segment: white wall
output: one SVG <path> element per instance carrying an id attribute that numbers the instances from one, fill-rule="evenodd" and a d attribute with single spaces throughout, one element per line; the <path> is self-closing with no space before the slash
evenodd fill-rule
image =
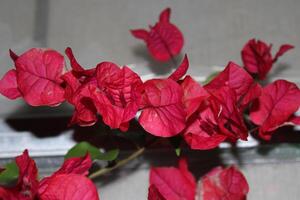
<path id="1" fill-rule="evenodd" d="M 79 60 L 84 66 L 93 66 L 101 61 L 109 60 L 122 64 L 137 63 L 135 69 L 143 74 L 151 73 L 145 66 L 153 66 L 152 72 L 161 73 L 156 69 L 163 69 L 161 65 L 153 62 L 148 62 L 148 55 L 142 43 L 131 36 L 128 29 L 133 28 L 141 28 L 154 23 L 157 19 L 159 12 L 169 5 L 173 11 L 171 20 L 178 25 L 185 35 L 186 42 L 184 51 L 189 54 L 191 65 L 191 75 L 207 74 L 211 70 L 209 66 L 218 65 L 222 66 L 231 60 L 240 63 L 240 51 L 243 45 L 249 38 L 257 37 L 273 43 L 277 46 L 282 43 L 290 43 L 296 45 L 296 49 L 280 59 L 280 63 L 286 64 L 288 69 L 279 76 L 290 78 L 295 81 L 299 81 L 300 47 L 300 0 L 294 0 L 25 0 L 0 0 L 0 77 L 4 74 L 12 64 L 7 52 L 10 47 L 20 53 L 29 47 L 45 45 L 63 52 L 66 46 L 71 46 Z M 244 170 L 251 186 L 250 199 L 295 199 L 299 198 L 299 163 L 279 165 L 247 165 Z M 103 199 L 145 199 L 147 189 L 148 169 L 137 169 L 135 172 L 124 178 L 103 186 L 100 190 Z M 10 101 L 0 96 L 0 116 L 26 116 L 42 111 L 23 105 L 22 101 Z M 54 112 L 60 112 L 60 108 L 56 108 Z M 162 72 L 168 73 L 168 68 Z"/>
<path id="2" fill-rule="evenodd" d="M 300 16 L 300 1 L 296 0 L 197 0 L 182 0 L 178 1 L 170 0 L 92 0 L 85 1 L 79 0 L 29 0 L 25 1 L 19 0 L 5 0 L 0 2 L 0 75 L 2 76 L 11 63 L 7 53 L 7 48 L 14 48 L 19 54 L 29 47 L 45 45 L 63 52 L 66 46 L 71 46 L 79 60 L 84 66 L 92 67 L 101 61 L 108 60 L 123 64 L 137 63 L 136 70 L 143 74 L 154 72 L 159 74 L 168 73 L 171 68 L 157 64 L 150 59 L 143 43 L 132 37 L 129 32 L 129 28 L 142 28 L 155 22 L 161 10 L 168 6 L 172 8 L 171 20 L 178 25 L 184 34 L 186 43 L 184 52 L 188 53 L 192 65 L 190 72 L 194 75 L 201 75 L 209 73 L 211 66 L 215 65 L 224 66 L 230 60 L 240 63 L 240 51 L 244 44 L 249 38 L 257 37 L 273 43 L 277 49 L 278 45 L 284 43 L 290 43 L 300 47 L 300 28 L 299 24 Z M 300 48 L 296 48 L 293 52 L 290 52 L 279 61 L 287 65 L 287 70 L 282 72 L 279 76 L 288 77 L 292 80 L 298 80 L 300 73 L 298 69 Z M 17 108 L 20 102 L 13 102 L 0 97 L 0 115 L 8 115 L 13 108 Z"/>

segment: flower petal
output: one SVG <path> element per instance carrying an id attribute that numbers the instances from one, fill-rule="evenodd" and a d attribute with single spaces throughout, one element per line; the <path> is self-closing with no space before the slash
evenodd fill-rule
<path id="1" fill-rule="evenodd" d="M 91 81 L 84 84 L 79 87 L 73 95 L 72 99 L 69 101 L 75 108 L 70 124 L 78 124 L 81 126 L 90 126 L 96 123 L 97 119 L 97 111 L 95 105 L 93 101 L 93 97 L 91 92 L 91 88 L 96 88 L 96 82 Z"/>
<path id="2" fill-rule="evenodd" d="M 0 199 L 3 200 L 20 200 L 19 195 L 14 192 L 10 190 L 4 188 L 0 186 Z M 27 200 L 26 198 L 25 200 Z M 153 198 L 152 200 L 154 200 Z"/>
<path id="3" fill-rule="evenodd" d="M 85 177 L 77 174 L 61 174 L 56 176 L 55 176 L 49 180 L 47 187 L 41 192 L 39 194 L 40 199 L 47 200 L 97 200 L 99 199 L 97 189 L 93 183 L 92 181 Z"/>
<path id="4" fill-rule="evenodd" d="M 188 200 L 195 200 L 195 191 L 196 185 L 195 180 L 192 174 L 188 171 L 186 161 L 183 159 L 179 165 L 179 168 L 171 167 L 162 167 L 152 168 L 150 172 L 150 187 L 155 187 L 164 199 L 181 200 L 183 199 Z"/>
<path id="5" fill-rule="evenodd" d="M 288 51 L 294 48 L 294 47 L 293 45 L 285 44 L 283 45 L 281 45 L 280 48 L 276 54 L 274 58 L 273 62 L 276 62 L 278 58 L 284 54 Z"/>
<path id="6" fill-rule="evenodd" d="M 34 198 L 38 190 L 38 171 L 34 160 L 30 158 L 27 150 L 25 150 L 22 155 L 16 157 L 16 163 L 19 169 L 19 176 L 15 194 L 18 194 L 25 199 L 27 199 Z"/>
<path id="7" fill-rule="evenodd" d="M 243 62 L 246 69 L 248 71 L 253 74 L 258 74 L 258 75 L 261 80 L 265 79 L 266 76 L 272 67 L 273 63 L 273 59 L 271 53 L 271 49 L 272 45 L 268 46 L 265 42 L 258 40 L 257 42 L 254 38 L 248 41 L 248 42 L 244 47 L 241 53 Z"/>
<path id="8" fill-rule="evenodd" d="M 17 78 L 18 87 L 27 103 L 33 106 L 43 106 L 41 105 L 55 106 L 59 104 L 64 101 L 64 90 L 61 86 L 62 81 L 60 78 L 63 72 L 64 64 L 64 57 L 56 51 L 48 49 L 41 49 L 33 48 L 23 54 L 16 60 L 16 64 Z"/>
<path id="9" fill-rule="evenodd" d="M 182 101 L 183 92 L 180 86 L 174 81 L 170 79 L 154 79 L 148 81 L 144 83 L 143 106 L 142 112 L 139 118 L 139 122 L 145 130 L 154 135 L 162 137 L 170 137 L 178 134 L 184 129 L 185 125 L 185 119 L 186 115 Z"/>
<path id="10" fill-rule="evenodd" d="M 166 200 L 161 194 L 158 189 L 157 189 L 155 185 L 150 185 L 149 189 L 148 190 L 148 200 Z"/>
<path id="11" fill-rule="evenodd" d="M 65 51 L 66 54 L 70 61 L 71 66 L 72 68 L 72 72 L 79 76 L 93 76 L 95 72 L 95 69 L 94 68 L 86 70 L 78 63 L 74 55 L 73 56 L 73 52 L 71 48 L 69 47 L 67 47 Z"/>
<path id="12" fill-rule="evenodd" d="M 147 40 L 149 35 L 148 33 L 149 32 L 143 29 L 137 29 L 135 30 L 131 30 L 131 33 L 135 38 L 145 40 L 145 41 Z"/>
<path id="13" fill-rule="evenodd" d="M 211 92 L 212 92 L 219 89 L 224 86 L 227 86 L 235 91 L 236 94 L 240 105 L 244 106 L 248 104 L 253 100 L 259 96 L 261 92 L 260 87 L 246 71 L 242 68 L 236 64 L 232 62 L 229 62 L 229 63 L 225 69 L 209 83 L 205 85 L 205 89 L 206 89 Z"/>
<path id="14" fill-rule="evenodd" d="M 182 34 L 180 30 L 174 25 L 170 23 L 158 23 L 153 27 L 151 27 L 148 38 L 146 42 L 149 50 L 151 54 L 156 60 L 164 62 L 169 60 L 180 53 L 184 43 L 184 39 Z"/>
<path id="15" fill-rule="evenodd" d="M 75 158 L 70 158 L 64 161 L 63 165 L 61 167 L 58 171 L 56 171 L 54 175 L 63 174 L 75 174 L 84 175 L 84 176 L 88 174 L 88 170 L 89 170 L 92 164 L 92 162 L 91 158 L 89 154 L 85 155 L 87 156 Z"/>
<path id="16" fill-rule="evenodd" d="M 213 169 L 203 177 L 199 180 L 198 194 L 197 198 L 204 200 L 241 200 L 245 200 L 248 192 L 249 192 L 249 187 L 247 181 L 241 172 L 240 172 L 236 167 L 232 166 L 224 170 L 222 167 L 217 167 Z"/>
<path id="17" fill-rule="evenodd" d="M 183 60 L 179 67 L 167 78 L 174 80 L 175 81 L 177 81 L 183 77 L 186 73 L 189 67 L 189 63 L 187 55 L 185 55 Z"/>
<path id="18" fill-rule="evenodd" d="M 162 11 L 159 17 L 159 22 L 169 23 L 170 19 L 171 9 L 170 8 L 166 8 L 166 9 Z"/>
<path id="19" fill-rule="evenodd" d="M 83 177 L 86 177 L 84 176 L 88 175 L 88 171 L 92 164 L 91 156 L 88 154 L 84 157 L 72 158 L 67 159 L 63 164 L 60 169 L 55 172 L 55 173 L 48 177 L 43 178 L 40 183 L 39 186 L 39 194 L 45 193 L 45 192 L 51 184 L 51 182 L 56 176 L 65 175 L 79 175 Z"/>
<path id="20" fill-rule="evenodd" d="M 296 84 L 283 80 L 278 80 L 265 87 L 262 91 L 262 95 L 256 100 L 251 108 L 250 113 L 250 118 L 253 123 L 260 126 L 259 129 L 260 136 L 264 139 L 269 140 L 273 131 L 286 122 L 289 121 L 290 117 L 296 112 L 300 105 L 300 92 Z"/>
<path id="21" fill-rule="evenodd" d="M 9 50 L 9 54 L 11 58 L 14 62 L 20 57 L 10 49 Z"/>
<path id="22" fill-rule="evenodd" d="M 190 76 L 186 76 L 182 83 L 181 82 L 181 86 L 183 90 L 183 103 L 187 114 L 187 118 L 188 118 L 196 111 L 203 101 L 203 100 L 209 96 L 208 92 L 197 82 Z"/>
<path id="23" fill-rule="evenodd" d="M 210 108 L 208 107 L 203 110 L 201 109 L 198 114 L 199 116 L 189 123 L 187 128 L 184 130 L 184 134 L 183 135 L 185 140 L 189 146 L 193 149 L 203 150 L 212 149 L 216 147 L 227 138 L 227 136 L 222 134 L 220 134 L 211 126 L 217 126 L 216 121 L 214 114 Z"/>
<path id="24" fill-rule="evenodd" d="M 222 133 L 222 134 L 226 135 L 232 139 L 233 140 L 241 139 L 243 140 L 247 140 L 248 134 L 248 130 L 244 122 L 243 115 L 241 111 L 237 106 L 237 98 L 235 92 L 231 88 L 227 87 L 223 87 L 213 93 L 211 93 L 211 99 L 210 101 L 212 110 L 217 119 L 217 123 L 218 127 Z"/>
<path id="25" fill-rule="evenodd" d="M 16 76 L 16 70 L 12 69 L 7 72 L 0 81 L 0 93 L 10 99 L 15 99 L 21 96 L 21 94 L 18 88 L 18 86 Z"/>
<path id="26" fill-rule="evenodd" d="M 173 24 L 169 21 L 171 9 L 167 8 L 160 15 L 160 21 L 153 26 L 154 27 L 150 26 L 150 31 L 148 32 L 144 30 L 140 29 L 130 31 L 134 37 L 144 40 L 148 47 L 149 51 L 153 58 L 159 61 L 167 61 L 171 59 L 175 56 L 179 54 L 182 48 L 184 43 L 184 39 L 182 34 L 180 30 Z"/>
<path id="27" fill-rule="evenodd" d="M 141 97 L 141 92 L 140 87 L 142 86 L 142 82 L 139 76 L 128 67 L 119 68 L 116 64 L 109 62 L 102 62 L 97 67 L 97 81 L 98 87 L 91 90 L 91 91 L 95 105 L 103 120 L 105 124 L 109 125 L 112 128 L 121 128 L 122 130 L 126 130 L 129 121 L 134 118 L 139 108 Z"/>
<path id="28" fill-rule="evenodd" d="M 75 57 L 71 48 L 69 47 L 67 47 L 65 51 L 66 54 L 70 61 L 71 66 L 73 70 L 77 72 L 84 71 L 84 69 L 77 61 Z"/>

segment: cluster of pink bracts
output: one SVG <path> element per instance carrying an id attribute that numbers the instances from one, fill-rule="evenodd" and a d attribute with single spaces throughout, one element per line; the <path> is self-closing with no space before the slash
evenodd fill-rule
<path id="1" fill-rule="evenodd" d="M 103 62 L 90 69 L 85 69 L 78 64 L 70 48 L 66 48 L 66 54 L 70 61 L 71 71 L 65 71 L 65 61 L 63 55 L 54 50 L 33 48 L 19 56 L 10 51 L 10 55 L 14 62 L 15 68 L 7 72 L 0 82 L 0 93 L 11 99 L 22 97 L 30 106 L 57 106 L 66 100 L 75 107 L 71 123 L 83 126 L 91 126 L 97 121 L 99 114 L 105 124 L 114 129 L 125 131 L 129 128 L 129 123 L 140 110 L 139 122 L 146 131 L 153 135 L 161 137 L 170 137 L 180 134 L 193 149 L 212 149 L 225 140 L 234 141 L 238 139 L 247 140 L 248 132 L 243 115 L 244 111 L 249 109 L 251 122 L 258 126 L 259 134 L 263 139 L 269 139 L 274 130 L 283 125 L 300 121 L 293 116 L 300 104 L 300 92 L 296 84 L 283 80 L 278 80 L 264 87 L 255 81 L 251 75 L 264 79 L 274 63 L 280 56 L 293 47 L 289 45 L 283 45 L 273 58 L 271 54 L 271 47 L 260 41 L 250 40 L 242 50 L 244 69 L 231 61 L 224 70 L 206 85 L 202 86 L 186 73 L 190 64 L 186 55 L 179 67 L 168 77 L 161 79 L 152 79 L 142 83 L 140 76 L 126 66 L 120 67 L 111 62 Z M 159 60 L 167 60 L 179 53 L 183 45 L 183 38 L 181 33 L 174 25 L 169 22 L 170 10 L 166 9 L 160 16 L 160 21 L 148 32 L 144 30 L 132 30 L 134 36 L 145 40 L 153 57 Z M 158 37 L 164 37 L 163 41 Z"/>
<path id="2" fill-rule="evenodd" d="M 195 200 L 195 196 L 197 200 L 245 200 L 249 190 L 248 184 L 245 178 L 241 172 L 233 166 L 226 169 L 219 167 L 213 169 L 201 178 L 197 184 L 193 175 L 189 170 L 185 159 L 180 159 L 178 168 L 172 167 L 162 167 L 152 168 L 150 172 L 150 183 L 148 196 L 148 200 Z"/>
<path id="3" fill-rule="evenodd" d="M 89 154 L 80 158 L 71 158 L 66 160 L 60 168 L 50 176 L 39 180 L 38 177 L 38 170 L 33 159 L 30 158 L 26 149 L 23 154 L 17 157 L 15 161 L 19 169 L 19 174 L 17 182 L 13 187 L 0 187 L 0 200 L 99 200 L 99 196 L 96 188 L 92 181 L 86 177 L 88 171 L 92 164 Z M 150 183 L 148 195 L 148 200 L 196 200 L 194 198 L 206 200 L 219 200 L 226 198 L 232 200 L 245 200 L 249 189 L 248 183 L 242 173 L 234 167 L 230 167 L 226 169 L 219 167 L 213 169 L 199 180 L 197 185 L 195 178 L 189 170 L 185 159 L 179 159 L 179 168 L 171 167 L 160 167 L 152 168 L 150 172 Z"/>
<path id="4" fill-rule="evenodd" d="M 52 200 L 98 200 L 98 193 L 96 188 L 92 181 L 86 177 L 88 171 L 92 164 L 92 161 L 89 155 L 81 158 L 71 158 L 65 161 L 60 169 L 58 170 L 52 175 L 41 180 L 38 179 L 38 171 L 35 162 L 29 156 L 26 149 L 23 154 L 19 156 L 15 159 L 17 165 L 19 169 L 19 175 L 17 183 L 14 187 L 0 187 L 0 200 Z"/>
<path id="5" fill-rule="evenodd" d="M 55 50 L 34 48 L 27 51 L 19 56 L 10 50 L 10 55 L 14 63 L 14 68 L 7 72 L 0 82 L 0 93 L 11 99 L 22 97 L 30 106 L 57 106 L 65 101 L 74 106 L 74 112 L 70 124 L 77 124 L 83 126 L 94 126 L 100 115 L 103 122 L 113 129 L 128 130 L 130 121 L 141 111 L 138 121 L 145 130 L 154 136 L 163 137 L 169 137 L 181 135 L 189 146 L 193 149 L 211 149 L 216 147 L 223 141 L 235 142 L 239 139 L 247 140 L 251 123 L 251 130 L 257 130 L 259 136 L 266 140 L 270 139 L 275 130 L 283 125 L 300 124 L 300 119 L 294 115 L 300 105 L 300 92 L 296 84 L 283 80 L 278 80 L 263 87 L 257 80 L 264 80 L 275 62 L 287 51 L 294 47 L 290 45 L 282 45 L 274 57 L 271 53 L 271 46 L 261 41 L 252 39 L 244 47 L 242 51 L 243 68 L 231 61 L 226 68 L 205 85 L 201 85 L 190 76 L 186 74 L 189 67 L 188 57 L 186 55 L 182 62 L 172 74 L 165 78 L 142 81 L 139 75 L 126 66 L 121 67 L 111 62 L 101 62 L 93 68 L 84 69 L 76 60 L 70 47 L 65 52 L 70 62 L 71 70 L 66 70 L 64 56 Z M 167 61 L 174 58 L 181 52 L 184 42 L 182 33 L 175 25 L 170 22 L 170 9 L 166 9 L 160 15 L 159 20 L 149 31 L 141 29 L 131 31 L 134 37 L 144 40 L 153 58 L 159 61 Z M 172 174 L 183 173 L 186 183 L 192 185 L 187 193 L 194 194 L 196 189 L 194 179 L 187 170 L 186 165 L 182 160 L 179 170 L 175 168 L 167 172 Z M 34 185 L 42 185 L 35 187 L 34 192 L 40 195 L 47 195 L 45 184 L 49 185 L 47 188 L 52 188 L 49 180 L 53 180 L 65 173 L 63 168 L 53 175 L 39 183 L 34 178 Z M 151 184 L 149 196 L 154 195 L 156 199 L 175 199 L 161 193 L 160 185 Z M 210 173 L 226 182 L 226 172 L 236 173 L 234 167 L 223 171 L 219 168 Z M 202 187 L 210 187 L 215 179 L 205 178 L 202 183 Z M 151 180 L 156 180 L 156 173 L 165 172 L 165 169 L 156 170 L 152 169 Z M 224 192 L 224 188 L 212 190 L 217 194 Z M 244 113 L 249 113 L 249 119 L 244 118 Z M 83 170 L 79 174 L 84 174 L 87 170 Z M 247 185 L 245 191 L 249 191 Z"/>

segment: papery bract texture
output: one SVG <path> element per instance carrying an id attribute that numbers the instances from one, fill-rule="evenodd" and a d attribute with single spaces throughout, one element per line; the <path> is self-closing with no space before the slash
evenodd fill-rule
<path id="1" fill-rule="evenodd" d="M 185 140 L 189 146 L 193 149 L 198 149 L 203 150 L 216 148 L 220 143 L 224 141 L 227 137 L 226 135 L 220 134 L 221 133 L 218 129 L 217 119 L 216 119 L 214 114 L 210 107 L 206 107 L 208 108 L 201 108 L 199 111 L 197 116 L 193 117 L 188 123 L 187 127 L 184 131 L 183 135 Z"/>
<path id="2" fill-rule="evenodd" d="M 20 193 L 27 197 L 31 197 L 32 198 L 36 195 L 38 188 L 38 179 L 37 181 L 38 175 L 38 171 L 35 163 L 33 159 L 30 158 L 27 150 L 25 150 L 23 154 L 20 156 L 16 157 L 16 163 L 19 169 L 19 176 L 17 186 L 21 189 Z"/>
<path id="3" fill-rule="evenodd" d="M 10 49 L 9 50 L 9 54 L 11 58 L 14 62 L 18 59 L 19 56 L 14 52 Z"/>
<path id="4" fill-rule="evenodd" d="M 245 106 L 260 95 L 261 91 L 261 88 L 245 70 L 236 64 L 232 62 L 230 62 L 222 72 L 218 75 L 210 82 L 206 85 L 205 84 L 205 89 L 206 89 L 211 92 L 215 91 L 221 88 L 222 87 L 226 86 L 234 90 L 237 96 L 237 99 L 239 106 Z"/>
<path id="5" fill-rule="evenodd" d="M 91 180 L 83 176 L 75 174 L 71 174 L 65 175 L 66 174 L 61 174 L 55 176 L 48 181 L 48 185 L 47 186 L 43 192 L 39 194 L 40 199 L 43 200 L 97 200 L 99 199 L 97 191 L 97 189 Z"/>
<path id="6" fill-rule="evenodd" d="M 183 77 L 186 73 L 187 72 L 189 67 L 189 63 L 187 55 L 185 55 L 183 60 L 179 67 L 167 78 L 169 78 L 175 81 L 177 81 Z"/>
<path id="7" fill-rule="evenodd" d="M 274 58 L 271 53 L 272 45 L 268 45 L 264 42 L 259 40 L 252 39 L 248 41 L 248 42 L 244 47 L 241 53 L 244 66 L 247 70 L 248 71 L 253 74 L 257 74 L 259 78 L 259 79 L 264 80 L 271 69 L 273 65 L 273 63 L 277 61 L 278 57 L 282 56 L 286 52 L 294 47 L 291 45 L 286 44 L 281 46 L 279 50 L 276 54 Z"/>
<path id="8" fill-rule="evenodd" d="M 20 96 L 22 96 L 26 102 L 30 105 L 35 106 L 55 106 L 59 104 L 64 101 L 64 90 L 61 85 L 62 81 L 60 77 L 63 73 L 64 67 L 64 57 L 59 53 L 53 50 L 49 49 L 42 49 L 34 48 L 27 51 L 18 57 L 11 50 L 11 55 L 13 60 L 15 64 L 16 70 L 11 70 L 4 76 L 0 82 L 0 92 L 5 96 L 11 99 L 14 99 Z"/>
<path id="9" fill-rule="evenodd" d="M 182 101 L 183 93 L 182 89 L 179 84 L 174 81 L 170 79 L 154 79 L 148 81 L 144 83 L 144 91 L 142 99 L 142 112 L 139 118 L 140 123 L 144 129 L 153 135 L 163 137 L 170 137 L 178 134 L 184 129 L 185 125 L 185 119 L 186 115 Z"/>
<path id="10" fill-rule="evenodd" d="M 75 110 L 72 117 L 70 124 L 78 124 L 81 126 L 90 126 L 95 124 L 97 120 L 97 110 L 95 104 L 93 100 L 93 93 L 91 92 L 91 88 L 96 88 L 97 86 L 96 81 L 90 81 L 86 83 L 81 85 L 76 91 L 69 102 L 73 105 L 74 105 Z"/>
<path id="11" fill-rule="evenodd" d="M 184 140 L 189 144 L 192 149 L 211 149 L 216 147 L 223 141 L 228 138 L 229 140 L 234 141 L 238 139 L 247 140 L 248 135 L 246 125 L 244 124 L 243 117 L 242 113 L 237 106 L 237 98 L 234 90 L 233 90 L 228 87 L 222 87 L 218 90 L 216 90 L 211 93 L 208 93 L 207 97 L 203 99 L 201 104 L 195 113 L 188 119 L 186 128 L 183 132 Z"/>
<path id="12" fill-rule="evenodd" d="M 294 47 L 293 45 L 285 44 L 283 45 L 281 45 L 273 60 L 273 62 L 276 62 L 278 58 L 284 54 L 288 51 L 294 48 Z"/>
<path id="13" fill-rule="evenodd" d="M 44 200 L 53 200 L 57 199 L 66 200 L 70 199 L 73 200 L 79 200 L 83 199 L 90 200 L 98 200 L 99 198 L 97 193 L 97 189 L 93 183 L 86 177 L 85 177 L 88 173 L 89 168 L 91 167 L 92 163 L 91 158 L 88 153 L 85 157 L 74 158 L 70 158 L 65 161 L 60 169 L 55 172 L 54 174 L 49 177 L 44 178 L 40 183 L 39 190 L 39 197 Z M 64 185 L 64 187 L 60 186 Z"/>
<path id="14" fill-rule="evenodd" d="M 93 99 L 98 112 L 100 113 L 105 124 L 109 125 L 112 128 L 119 128 L 124 131 L 128 130 L 129 121 L 134 118 L 139 108 L 140 103 L 141 99 L 141 92 L 142 82 L 140 78 L 137 74 L 127 67 L 120 68 L 113 63 L 107 62 L 102 62 L 97 67 L 97 88 L 93 88 L 91 92 L 93 95 Z"/>
<path id="15" fill-rule="evenodd" d="M 247 181 L 243 175 L 236 167 L 233 166 L 225 169 L 221 167 L 217 167 L 212 170 L 203 177 L 201 179 L 199 182 L 197 194 L 198 199 L 205 200 L 246 200 L 246 197 L 249 191 L 249 187 Z"/>
<path id="16" fill-rule="evenodd" d="M 16 75 L 16 70 L 9 70 L 3 77 L 0 81 L 0 93 L 10 99 L 15 99 L 21 96 L 22 96 L 18 88 L 17 80 Z"/>
<path id="17" fill-rule="evenodd" d="M 123 131 L 127 130 L 129 126 L 129 121 L 134 118 L 138 110 L 141 99 L 142 82 L 139 76 L 129 68 L 125 66 L 121 68 L 115 64 L 110 62 L 103 62 L 99 64 L 94 68 L 86 70 L 76 61 L 71 48 L 67 48 L 66 53 L 69 57 L 72 68 L 72 71 L 65 74 L 63 78 L 66 84 L 66 99 L 76 108 L 72 118 L 71 123 L 72 124 L 76 123 L 82 126 L 89 126 L 94 124 L 97 120 L 97 112 L 101 115 L 103 122 L 114 129 L 119 128 Z"/>
<path id="18" fill-rule="evenodd" d="M 283 80 L 278 80 L 263 88 L 261 96 L 256 100 L 251 108 L 250 113 L 250 118 L 253 123 L 259 126 L 259 133 L 262 138 L 267 140 L 271 138 L 272 132 L 285 123 L 289 121 L 290 117 L 297 111 L 300 105 L 300 92 L 296 84 Z"/>
<path id="19" fill-rule="evenodd" d="M 155 185 L 150 185 L 148 191 L 148 200 L 166 200 L 166 197 L 165 199 L 156 187 Z"/>
<path id="20" fill-rule="evenodd" d="M 41 105 L 55 106 L 59 104 L 64 101 L 64 90 L 61 86 L 62 80 L 60 78 L 63 72 L 64 68 L 64 57 L 59 53 L 53 50 L 49 49 L 37 49 L 35 48 L 30 50 L 19 56 L 19 57 L 15 62 L 17 74 L 17 79 L 18 87 L 27 103 L 33 106 L 43 106 Z"/>
<path id="21" fill-rule="evenodd" d="M 84 175 L 84 176 L 88 175 L 88 171 L 92 165 L 92 161 L 90 156 L 88 153 L 85 157 L 71 158 L 65 160 L 63 164 L 59 170 L 55 172 L 55 175 L 60 174 L 73 174 Z"/>
<path id="22" fill-rule="evenodd" d="M 90 87 L 97 87 L 96 74 L 96 69 L 94 68 L 86 70 L 78 63 L 73 54 L 72 50 L 69 46 L 65 51 L 70 61 L 71 66 L 72 70 L 66 73 L 62 76 L 65 86 L 65 97 L 68 102 L 74 106 L 74 112 L 71 120 L 70 125 L 75 124 L 82 126 L 90 126 L 96 123 L 97 119 L 97 111 L 95 106 L 93 102 L 93 98 L 90 92 Z"/>
<path id="23" fill-rule="evenodd" d="M 38 200 L 36 199 L 44 200 L 99 200 L 97 189 L 93 183 L 86 176 L 90 167 L 91 167 L 92 161 L 88 153 L 85 157 L 79 158 L 71 158 L 66 160 L 60 169 L 50 176 L 42 179 L 40 182 L 38 179 L 38 172 L 34 161 L 29 157 L 27 149 L 21 156 L 16 157 L 16 163 L 19 169 L 19 175 L 17 184 L 13 187 L 6 188 L 4 187 L 0 187 L 0 200 Z"/>
<path id="24" fill-rule="evenodd" d="M 248 135 L 248 131 L 244 122 L 243 118 L 243 114 L 239 108 L 238 107 L 238 102 L 237 97 L 235 91 L 231 89 L 228 87 L 224 87 L 219 90 L 214 92 L 215 93 L 211 93 L 210 101 L 211 107 L 216 117 L 217 115 L 218 122 L 218 126 L 221 132 L 229 137 L 234 140 L 237 139 L 247 140 Z"/>
<path id="25" fill-rule="evenodd" d="M 92 164 L 92 162 L 91 158 L 88 153 L 85 157 L 71 158 L 68 159 L 64 161 L 64 162 L 60 169 L 59 169 L 54 173 L 50 176 L 43 179 L 41 181 L 39 185 L 39 194 L 41 194 L 45 192 L 46 191 L 50 183 L 51 185 L 51 181 L 55 176 L 62 175 L 67 175 L 72 174 L 84 176 L 88 175 L 88 171 Z"/>
<path id="26" fill-rule="evenodd" d="M 14 192 L 8 190 L 1 187 L 0 188 L 0 200 L 25 200 L 27 199 L 22 199 L 19 197 L 17 196 L 19 195 L 15 195 Z"/>
<path id="27" fill-rule="evenodd" d="M 74 70 L 76 72 L 80 72 L 84 71 L 84 69 L 77 61 L 75 57 L 71 48 L 69 47 L 68 46 L 65 50 L 65 52 L 70 61 L 70 66 L 71 64 L 72 70 Z"/>
<path id="28" fill-rule="evenodd" d="M 0 186 L 0 199 L 7 200 L 33 200 L 35 197 L 38 191 L 38 182 L 37 178 L 38 174 L 35 162 L 29 157 L 28 152 L 29 151 L 25 150 L 22 155 L 18 156 L 15 160 L 17 165 L 19 169 L 19 175 L 17 183 L 14 187 L 5 188 Z"/>
<path id="29" fill-rule="evenodd" d="M 197 82 L 190 76 L 189 75 L 185 77 L 185 78 L 181 84 L 181 86 L 183 90 L 183 103 L 187 114 L 187 118 L 189 118 L 199 107 L 205 98 L 206 99 L 209 95 L 209 93 Z"/>
<path id="30" fill-rule="evenodd" d="M 15 69 L 14 69 L 7 71 L 0 81 L 0 94 L 12 100 L 22 96 L 22 95 L 18 88 L 17 79 L 16 74 L 17 74 Z M 9 50 L 10 55 L 12 60 L 15 61 L 17 60 L 18 56 L 11 50 Z"/>
<path id="31" fill-rule="evenodd" d="M 69 47 L 67 47 L 65 51 L 66 54 L 70 61 L 70 64 L 72 68 L 72 72 L 73 72 L 75 76 L 80 77 L 84 76 L 88 77 L 96 75 L 95 74 L 95 68 L 87 69 L 87 70 L 82 67 L 77 61 L 75 57 L 71 48 Z"/>
<path id="32" fill-rule="evenodd" d="M 144 40 L 153 58 L 159 61 L 167 61 L 171 59 L 175 56 L 179 54 L 184 44 L 184 40 L 183 36 L 181 32 L 174 24 L 170 23 L 170 12 L 171 12 L 170 8 L 166 8 L 160 15 L 159 22 L 156 23 L 155 26 L 150 26 L 150 31 L 148 31 L 141 29 L 132 30 L 131 32 L 134 37 Z"/>
<path id="33" fill-rule="evenodd" d="M 179 164 L 179 168 L 171 167 L 162 167 L 152 168 L 150 172 L 150 187 L 159 190 L 155 192 L 160 194 L 163 198 L 159 199 L 176 200 L 183 200 L 181 199 L 190 200 L 195 200 L 195 193 L 196 183 L 194 178 L 192 174 L 188 171 L 187 164 L 185 160 L 181 160 Z"/>

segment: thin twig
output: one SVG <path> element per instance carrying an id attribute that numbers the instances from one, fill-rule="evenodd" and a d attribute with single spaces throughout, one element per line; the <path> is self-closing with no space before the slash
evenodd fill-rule
<path id="1" fill-rule="evenodd" d="M 101 169 L 89 175 L 90 180 L 91 179 L 94 179 L 110 172 L 116 169 L 125 165 L 132 160 L 138 157 L 145 152 L 145 147 L 143 147 L 137 150 L 128 157 L 124 159 L 117 162 L 114 166 L 106 168 Z"/>
<path id="2" fill-rule="evenodd" d="M 251 129 L 250 128 L 249 133 L 252 133 L 258 130 L 259 128 L 260 127 L 256 127 Z"/>

